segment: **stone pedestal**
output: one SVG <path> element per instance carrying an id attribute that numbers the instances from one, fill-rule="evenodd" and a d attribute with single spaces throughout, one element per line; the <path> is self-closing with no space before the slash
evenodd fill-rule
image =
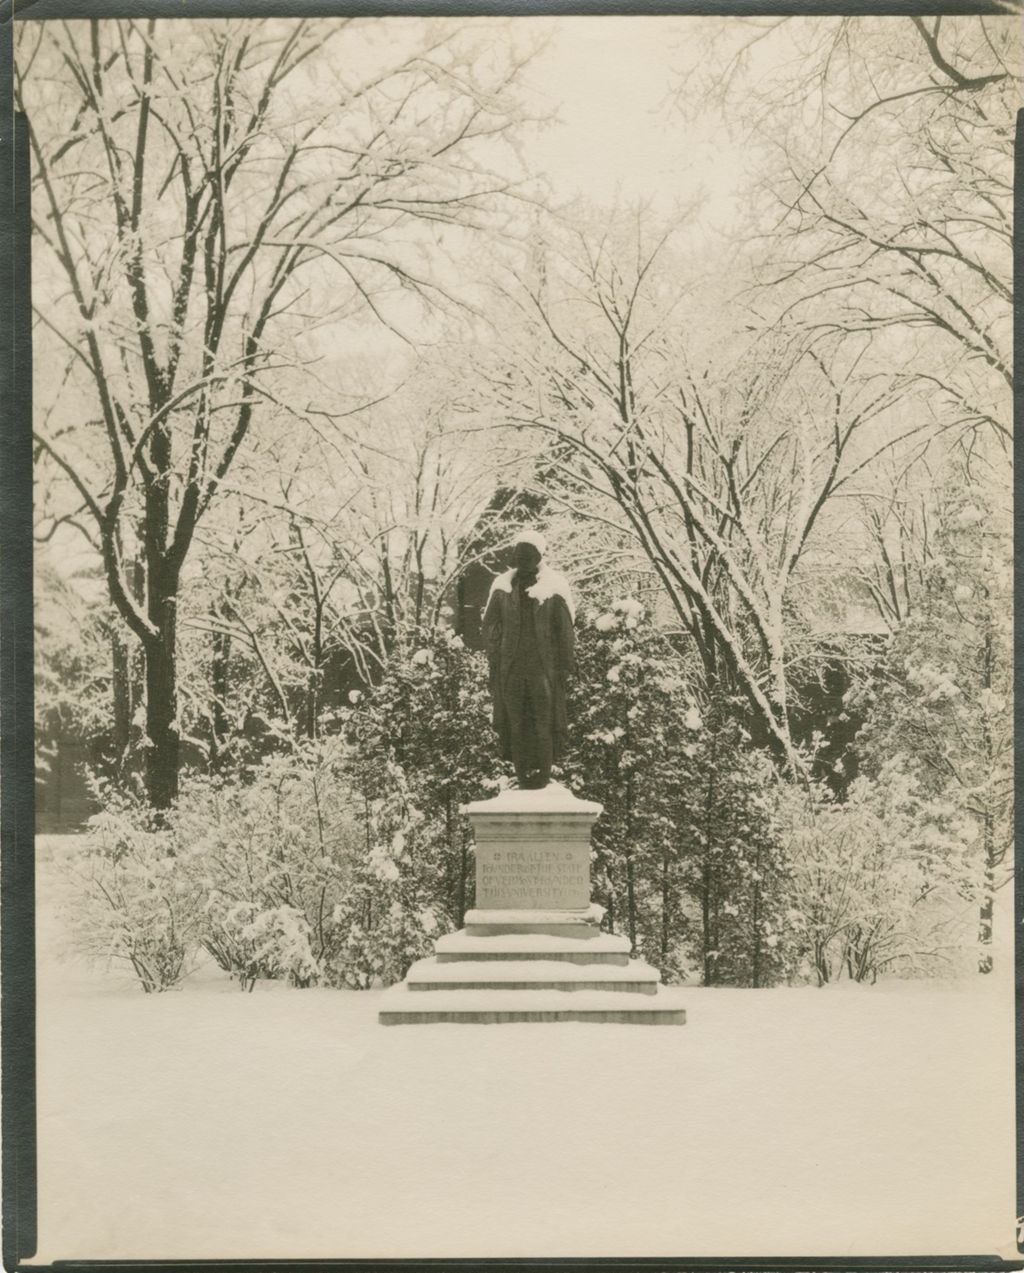
<path id="1" fill-rule="evenodd" d="M 493 1023 L 523 1021 L 579 1021 L 682 1025 L 686 1019 L 676 991 L 660 992 L 658 971 L 631 956 L 627 938 L 599 930 L 603 909 L 590 901 L 590 832 L 602 806 L 578 799 L 558 783 L 539 790 L 511 790 L 464 807 L 473 827 L 476 844 L 476 908 L 466 913 L 464 929 L 438 939 L 434 956 L 414 963 L 404 982 L 387 990 L 378 1019 L 384 1024 L 443 1022 Z"/>
<path id="2" fill-rule="evenodd" d="M 476 845 L 476 903 L 478 912 L 526 910 L 585 913 L 590 906 L 590 836 L 592 825 L 601 812 L 600 804 L 579 800 L 558 784 L 538 790 L 508 791 L 493 799 L 473 803 L 464 808 L 472 823 Z"/>

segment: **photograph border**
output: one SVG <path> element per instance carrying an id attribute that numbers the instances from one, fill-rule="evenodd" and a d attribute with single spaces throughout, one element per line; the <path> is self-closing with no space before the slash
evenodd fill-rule
<path id="1" fill-rule="evenodd" d="M 574 16 L 939 16 L 1024 14 L 1022 0 L 932 0 L 693 0 L 689 3 L 636 0 L 340 0 L 17 0 L 5 6 L 0 64 L 0 184 L 2 207 L 0 275 L 7 303 L 0 319 L 0 344 L 7 352 L 0 373 L 0 700 L 0 1004 L 2 1107 L 2 1255 L 6 1270 L 57 1268 L 70 1270 L 287 1269 L 295 1273 L 332 1268 L 458 1268 L 470 1270 L 511 1266 L 580 1268 L 728 1270 L 924 1270 L 947 1271 L 1024 1269 L 1024 1258 L 1008 1261 L 991 1256 L 837 1257 L 587 1258 L 224 1260 L 68 1260 L 45 1265 L 31 1263 L 37 1244 L 33 631 L 31 258 L 30 169 L 26 127 L 13 108 L 13 29 L 15 21 L 134 17 L 196 20 L 216 18 Z M 1024 516 L 1021 465 L 1024 460 L 1024 417 L 1019 373 L 1024 360 L 1024 315 L 1019 285 L 1024 269 L 1024 110 L 1017 118 L 1014 187 L 1014 540 L 1014 613 L 1024 597 Z M 1014 940 L 1017 1080 L 1017 1213 L 1024 1217 L 1024 1085 L 1020 1061 L 1024 1045 L 1024 942 Z M 1014 630 L 1015 731 L 1024 731 L 1024 704 L 1019 686 L 1024 672 L 1024 639 Z M 1014 917 L 1016 934 L 1024 923 L 1024 896 L 1019 831 L 1015 833 Z M 1024 797 L 1024 759 L 1015 751 L 1014 796 Z"/>

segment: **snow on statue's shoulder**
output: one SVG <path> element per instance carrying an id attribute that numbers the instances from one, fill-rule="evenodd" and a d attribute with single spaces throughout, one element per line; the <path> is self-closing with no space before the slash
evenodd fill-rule
<path id="1" fill-rule="evenodd" d="M 510 788 L 489 799 L 472 802 L 462 807 L 462 813 L 569 813 L 598 815 L 604 807 L 596 802 L 581 800 L 560 783 L 552 782 L 543 788 L 531 789 Z"/>
<path id="2" fill-rule="evenodd" d="M 565 575 L 552 567 L 541 565 L 536 582 L 526 589 L 528 595 L 539 603 L 558 595 L 565 601 L 572 618 L 575 619 L 575 607 L 570 584 Z M 515 575 L 514 567 L 493 578 L 489 596 L 497 591 L 511 592 Z"/>
<path id="3" fill-rule="evenodd" d="M 542 566 L 539 571 L 537 581 L 526 590 L 528 594 L 538 602 L 542 602 L 556 595 L 562 597 L 569 609 L 571 615 L 575 618 L 574 605 L 570 586 L 566 577 L 560 572 L 550 567 Z"/>
<path id="4" fill-rule="evenodd" d="M 511 592 L 514 575 L 514 568 L 510 568 L 501 574 L 495 577 L 492 582 L 490 592 L 500 591 Z"/>

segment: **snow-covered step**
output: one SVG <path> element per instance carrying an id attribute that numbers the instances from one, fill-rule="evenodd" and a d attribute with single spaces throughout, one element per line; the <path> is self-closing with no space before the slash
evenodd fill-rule
<path id="1" fill-rule="evenodd" d="M 489 925 L 513 923 L 526 923 L 572 925 L 584 924 L 595 927 L 599 925 L 605 913 L 604 908 L 594 902 L 585 908 L 574 910 L 536 909 L 521 908 L 501 909 L 470 909 L 465 914 L 465 924 Z"/>
<path id="2" fill-rule="evenodd" d="M 524 1022 L 577 1022 L 668 1025 L 683 1025 L 686 1019 L 681 992 L 660 990 L 656 995 L 627 995 L 591 990 L 568 994 L 559 990 L 458 990 L 417 993 L 404 982 L 387 989 L 381 997 L 379 1022 L 386 1025 L 444 1023 L 489 1024 Z"/>
<path id="3" fill-rule="evenodd" d="M 606 963 L 626 965 L 629 959 L 630 943 L 624 935 L 603 933 L 596 929 L 590 936 L 581 937 L 535 933 L 515 933 L 479 936 L 460 931 L 442 937 L 434 944 L 438 962 L 461 960 L 562 960 L 573 963 Z"/>
<path id="4" fill-rule="evenodd" d="M 471 935 L 489 935 L 509 933 L 539 933 L 585 938 L 598 932 L 605 908 L 593 902 L 586 908 L 575 910 L 528 909 L 473 909 L 466 912 L 464 919 L 465 930 Z"/>
<path id="5" fill-rule="evenodd" d="M 654 995 L 659 983 L 659 972 L 641 960 L 632 959 L 625 965 L 602 963 L 586 965 L 560 960 L 497 960 L 441 962 L 436 958 L 425 958 L 414 963 L 407 974 L 406 982 L 413 991 L 431 991 L 487 989 L 510 991 L 520 989 L 552 989 L 579 993 L 591 990 L 604 990 Z"/>

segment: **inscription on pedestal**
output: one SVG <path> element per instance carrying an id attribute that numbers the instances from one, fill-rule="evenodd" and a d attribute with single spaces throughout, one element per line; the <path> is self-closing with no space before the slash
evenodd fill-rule
<path id="1" fill-rule="evenodd" d="M 473 802 L 464 808 L 473 826 L 476 862 L 476 911 L 586 911 L 590 904 L 590 832 L 594 821 L 601 812 L 601 804 L 580 800 L 560 784 L 552 783 L 543 789 L 509 789 L 488 800 Z"/>
<path id="2" fill-rule="evenodd" d="M 589 903 L 589 845 L 541 844 L 535 842 L 518 845 L 498 845 L 478 844 L 476 873 L 477 907 L 481 909 L 584 909 Z"/>

